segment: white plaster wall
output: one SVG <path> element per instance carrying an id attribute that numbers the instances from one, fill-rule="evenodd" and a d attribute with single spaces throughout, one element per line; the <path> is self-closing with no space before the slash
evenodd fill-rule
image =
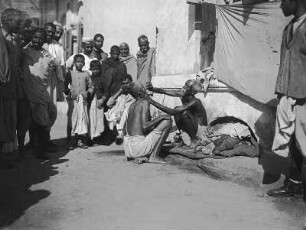
<path id="1" fill-rule="evenodd" d="M 157 75 L 163 75 L 189 73 L 196 73 L 199 69 L 200 57 L 199 53 L 200 47 L 200 31 L 195 31 L 189 39 L 188 36 L 188 9 L 189 5 L 184 0 L 156 0 L 152 1 L 142 0 L 83 0 L 84 5 L 81 8 L 79 14 L 83 19 L 84 29 L 84 36 L 92 36 L 96 33 L 102 33 L 105 38 L 104 46 L 103 48 L 105 52 L 109 52 L 110 47 L 115 44 L 119 44 L 124 41 L 130 45 L 131 53 L 135 55 L 138 49 L 137 39 L 140 34 L 145 34 L 149 37 L 150 45 L 157 48 L 157 61 L 156 65 L 157 71 Z M 156 26 L 158 29 L 158 36 L 156 42 Z"/>
<path id="2" fill-rule="evenodd" d="M 112 45 L 118 45 L 122 42 L 127 42 L 130 46 L 131 53 L 136 54 L 138 47 L 137 39 L 139 35 L 143 34 L 147 35 L 152 46 L 156 46 L 156 35 L 155 31 L 156 25 L 156 13 L 157 1 L 139 0 L 83 0 L 84 5 L 81 13 L 79 14 L 83 17 L 84 23 L 84 36 L 93 36 L 97 33 L 102 33 L 105 38 L 103 50 L 108 53 Z"/>
<path id="3" fill-rule="evenodd" d="M 199 69 L 200 57 L 199 53 L 200 47 L 200 31 L 195 31 L 192 36 L 188 39 L 188 30 L 189 6 L 186 1 L 178 0 L 158 0 L 157 23 L 158 32 L 157 41 L 157 75 L 161 75 L 193 73 L 197 72 Z"/>

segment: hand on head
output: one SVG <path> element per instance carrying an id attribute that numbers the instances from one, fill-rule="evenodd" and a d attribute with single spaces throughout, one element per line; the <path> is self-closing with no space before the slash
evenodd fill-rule
<path id="1" fill-rule="evenodd" d="M 165 115 L 160 115 L 160 117 L 164 120 L 171 120 L 171 116 L 167 114 L 163 114 Z"/>
<path id="2" fill-rule="evenodd" d="M 151 92 L 153 90 L 153 86 L 151 82 L 147 82 L 146 85 L 146 89 L 150 90 Z"/>

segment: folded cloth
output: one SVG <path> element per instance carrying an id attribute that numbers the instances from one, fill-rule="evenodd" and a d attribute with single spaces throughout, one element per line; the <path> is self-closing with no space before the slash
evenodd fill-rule
<path id="1" fill-rule="evenodd" d="M 240 139 L 251 136 L 251 133 L 248 126 L 245 125 L 238 122 L 234 123 L 227 123 L 217 124 L 211 127 L 209 137 L 219 136 L 224 135 L 228 135 L 232 137 L 236 137 Z"/>

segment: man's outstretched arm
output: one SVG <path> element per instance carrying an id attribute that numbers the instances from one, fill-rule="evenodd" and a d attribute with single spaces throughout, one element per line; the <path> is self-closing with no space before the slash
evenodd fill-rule
<path id="1" fill-rule="evenodd" d="M 182 112 L 186 110 L 188 110 L 194 106 L 196 106 L 197 102 L 196 100 L 193 100 L 185 105 L 179 106 L 176 107 L 172 109 L 161 104 L 155 101 L 151 98 L 148 98 L 148 100 L 150 103 L 151 104 L 162 111 L 168 114 L 169 115 L 174 115 Z"/>
<path id="2" fill-rule="evenodd" d="M 151 91 L 155 93 L 168 95 L 169 96 L 176 97 L 180 97 L 181 95 L 181 90 L 179 89 L 166 89 L 154 87 L 153 86 L 150 82 L 148 84 L 147 82 L 146 88 Z"/>

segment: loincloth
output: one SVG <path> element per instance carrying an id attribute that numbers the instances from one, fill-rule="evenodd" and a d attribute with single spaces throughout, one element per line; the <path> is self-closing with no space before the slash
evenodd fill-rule
<path id="1" fill-rule="evenodd" d="M 146 136 L 141 135 L 135 136 L 125 136 L 123 145 L 126 157 L 129 158 L 133 158 L 146 157 L 150 156 L 155 149 L 157 144 L 161 137 L 162 132 L 159 132 L 155 130 L 154 129 L 151 133 Z"/>

